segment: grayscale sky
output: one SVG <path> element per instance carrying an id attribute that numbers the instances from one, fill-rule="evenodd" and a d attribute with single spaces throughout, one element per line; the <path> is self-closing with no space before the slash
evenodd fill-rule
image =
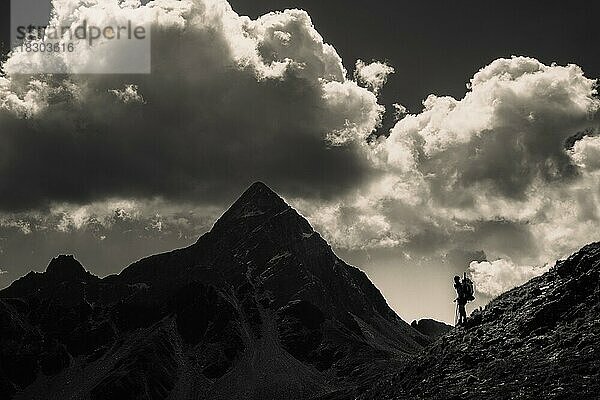
<path id="1" fill-rule="evenodd" d="M 91 18 L 128 18 L 153 24 L 151 75 L 18 75 L 17 70 L 28 63 L 78 63 L 83 59 L 111 63 L 123 56 L 119 47 L 95 46 L 89 54 L 74 53 L 61 58 L 9 55 L 0 78 L 0 288 L 31 270 L 42 270 L 57 253 L 74 253 L 90 271 L 101 276 L 116 273 L 140 257 L 193 243 L 246 187 L 256 180 L 264 181 L 304 215 L 346 261 L 365 270 L 395 310 L 406 320 L 430 316 L 450 323 L 454 315 L 452 277 L 468 270 L 477 284 L 478 305 L 546 270 L 555 260 L 599 238 L 600 172 L 599 100 L 595 80 L 600 74 L 599 31 L 593 28 L 600 6 L 590 1 L 552 2 L 410 2 L 374 0 L 365 5 L 346 1 L 287 0 L 186 0 L 179 2 L 161 1 L 95 10 Z M 78 18 L 69 7 L 62 8 L 57 18 L 66 22 Z M 8 13 L 2 12 L 3 42 L 7 41 Z"/>

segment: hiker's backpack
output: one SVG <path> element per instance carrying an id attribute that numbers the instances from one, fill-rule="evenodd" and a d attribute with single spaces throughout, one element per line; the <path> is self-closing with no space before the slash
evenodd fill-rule
<path id="1" fill-rule="evenodd" d="M 466 300 L 468 301 L 472 301 L 475 299 L 474 294 L 474 285 L 473 281 L 465 275 L 463 277 L 462 286 L 463 284 L 464 295 Z"/>

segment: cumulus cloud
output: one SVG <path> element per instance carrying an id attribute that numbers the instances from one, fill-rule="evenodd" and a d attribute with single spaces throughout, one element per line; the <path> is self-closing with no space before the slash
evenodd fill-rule
<path id="1" fill-rule="evenodd" d="M 535 182 L 550 183 L 563 181 L 573 177 L 577 172 L 565 149 L 565 141 L 573 135 L 594 124 L 593 118 L 600 104 L 595 95 L 595 81 L 585 77 L 578 66 L 546 66 L 533 59 L 520 57 L 495 61 L 474 75 L 470 85 L 471 89 L 461 101 L 446 97 L 430 96 L 424 103 L 424 109 L 419 115 L 411 115 L 398 122 L 391 132 L 390 138 L 385 141 L 381 155 L 389 166 L 396 167 L 398 154 L 410 154 L 415 160 L 419 173 L 436 176 L 431 180 L 438 200 L 449 202 L 475 201 L 476 194 L 484 192 L 514 199 L 523 199 L 527 191 Z M 465 189 L 474 191 L 465 194 Z"/>
<path id="2" fill-rule="evenodd" d="M 595 171 L 600 170 L 600 136 L 586 136 L 580 140 L 576 141 L 573 147 L 570 151 L 569 154 L 575 164 L 587 171 Z"/>
<path id="3" fill-rule="evenodd" d="M 126 104 L 133 103 L 144 103 L 144 99 L 138 92 L 138 86 L 133 84 L 123 86 L 125 87 L 122 90 L 116 89 L 109 90 L 109 92 L 116 96 L 120 101 Z"/>
<path id="4" fill-rule="evenodd" d="M 339 55 L 314 28 L 307 12 L 296 10 L 270 13 L 255 20 L 236 14 L 225 0 L 157 0 L 142 6 L 139 2 L 56 0 L 53 23 L 62 26 L 82 23 L 97 24 L 130 19 L 152 27 L 152 73 L 147 75 L 19 75 L 23 68 L 38 63 L 60 63 L 83 68 L 80 63 L 112 63 L 122 55 L 115 40 L 46 57 L 29 53 L 13 53 L 3 65 L 6 76 L 0 78 L 0 123 L 3 129 L 0 139 L 0 207 L 6 210 L 45 207 L 54 202 L 84 203 L 104 198 L 151 198 L 157 196 L 169 199 L 202 201 L 213 205 L 225 200 L 256 179 L 264 179 L 280 190 L 309 197 L 328 197 L 345 191 L 368 176 L 367 162 L 361 152 L 366 137 L 380 124 L 383 108 L 374 94 L 348 79 Z"/>
<path id="5" fill-rule="evenodd" d="M 460 100 L 432 95 L 427 98 L 420 113 L 407 115 L 398 121 L 387 138 L 382 137 L 370 145 L 369 159 L 377 173 L 370 181 L 332 206 L 327 204 L 308 214 L 340 247 L 355 248 L 358 243 L 370 247 L 398 246 L 417 257 L 440 257 L 456 249 L 468 252 L 484 251 L 490 259 L 514 260 L 477 265 L 478 280 L 485 283 L 492 274 L 502 277 L 496 288 L 485 288 L 487 294 L 496 293 L 542 272 L 543 268 L 527 267 L 527 265 L 543 265 L 566 255 L 588 242 L 600 239 L 599 234 L 592 227 L 597 224 L 600 186 L 595 171 L 598 167 L 597 115 L 600 103 L 595 90 L 596 81 L 586 77 L 581 69 L 574 65 L 545 65 L 532 58 L 515 57 L 494 61 L 474 75 L 465 96 Z"/>
<path id="6" fill-rule="evenodd" d="M 408 109 L 404 106 L 398 103 L 394 103 L 393 105 L 394 109 L 394 117 L 396 122 L 405 117 L 408 113 Z"/>
<path id="7" fill-rule="evenodd" d="M 356 62 L 354 75 L 357 81 L 365 85 L 377 95 L 386 82 L 390 74 L 394 73 L 394 68 L 385 63 L 376 61 L 367 64 L 363 61 L 359 59 Z"/>
<path id="8" fill-rule="evenodd" d="M 491 262 L 487 261 L 479 262 L 474 261 L 470 263 L 468 270 L 475 284 L 477 292 L 491 297 L 495 297 L 502 293 L 522 284 L 534 277 L 548 271 L 549 265 L 539 266 L 521 266 L 515 265 L 511 260 L 500 259 Z"/>

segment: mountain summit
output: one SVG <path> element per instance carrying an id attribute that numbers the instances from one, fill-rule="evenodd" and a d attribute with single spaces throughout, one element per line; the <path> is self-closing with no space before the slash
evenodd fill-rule
<path id="1" fill-rule="evenodd" d="M 81 263 L 75 259 L 73 255 L 60 255 L 53 259 L 52 259 L 45 272 L 46 276 L 50 279 L 57 281 L 78 280 L 85 280 L 88 276 L 88 275 Z"/>
<path id="2" fill-rule="evenodd" d="M 17 297 L 26 296 L 33 291 L 50 291 L 55 290 L 57 284 L 62 287 L 82 285 L 88 282 L 99 280 L 99 278 L 89 273 L 73 255 L 59 255 L 51 260 L 44 273 L 31 272 L 12 283 L 9 287 L 0 292 L 2 297 Z"/>
<path id="3" fill-rule="evenodd" d="M 247 218 L 256 217 L 268 218 L 291 208 L 285 201 L 262 182 L 255 182 L 243 193 L 223 215 L 217 222 L 215 226 L 222 225 L 233 224 L 236 222 Z"/>
<path id="4" fill-rule="evenodd" d="M 343 262 L 305 219 L 262 182 L 249 187 L 215 224 L 212 229 L 191 246 L 142 259 L 126 268 L 119 274 L 100 279 L 87 273 L 74 258 L 61 256 L 51 262 L 46 272 L 31 279 L 26 277 L 0 292 L 1 347 L 0 394 L 2 398 L 35 399 L 89 398 L 94 400 L 107 399 L 306 399 L 332 395 L 353 385 L 358 378 L 371 375 L 379 360 L 407 360 L 432 340 L 404 322 L 391 310 L 380 293 L 362 271 Z"/>

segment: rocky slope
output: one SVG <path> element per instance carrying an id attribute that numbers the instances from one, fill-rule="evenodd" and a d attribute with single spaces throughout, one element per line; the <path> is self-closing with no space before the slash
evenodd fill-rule
<path id="1" fill-rule="evenodd" d="M 433 344 L 406 366 L 364 384 L 360 399 L 598 399 L 600 390 L 600 242 L 585 247 L 565 260 L 559 262 L 547 273 L 498 297 L 482 310 L 473 313 L 467 327 L 454 329 Z"/>
<path id="2" fill-rule="evenodd" d="M 90 274 L 71 256 L 59 256 L 52 261 L 44 273 L 30 273 L 0 292 L 0 398 L 31 399 L 283 399 L 305 399 L 330 396 L 369 378 L 385 361 L 403 362 L 431 342 L 431 338 L 406 324 L 389 308 L 381 294 L 361 271 L 344 263 L 305 219 L 262 183 L 256 183 L 249 188 L 215 224 L 213 228 L 192 246 L 140 260 L 118 274 L 101 279 Z"/>

